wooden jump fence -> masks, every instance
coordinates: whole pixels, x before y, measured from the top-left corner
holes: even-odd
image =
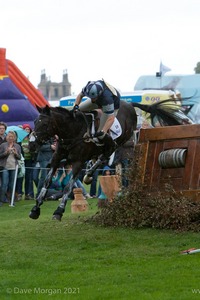
[[[176,191],[182,191],[187,196],[200,201],[200,124],[196,124],[194,125],[173,126],[167,127],[162,127],[146,129],[141,129],[138,144],[137,143],[135,153],[137,161],[138,172],[140,175],[137,182],[145,185],[145,186],[149,192],[164,192],[166,188],[166,184],[168,184]]]

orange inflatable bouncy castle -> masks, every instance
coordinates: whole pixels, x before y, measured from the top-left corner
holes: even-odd
[[[35,105],[42,107],[47,105],[50,106],[47,100],[43,96],[40,91],[36,89],[33,85],[20,70],[14,63],[6,58],[6,48],[0,48],[0,121],[4,121],[9,125],[19,125],[25,123],[29,123],[33,126],[33,122],[38,115],[38,112]]]

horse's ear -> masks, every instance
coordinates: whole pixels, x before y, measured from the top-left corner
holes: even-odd
[[[47,105],[43,108],[43,113],[47,114],[45,115],[50,115],[51,111],[50,107]]]
[[[48,114],[46,115],[50,115],[50,108],[47,104],[43,109],[43,113]]]
[[[49,115],[50,113],[50,108],[47,104],[45,107],[39,107],[37,104],[36,107],[39,113],[44,113]]]
[[[39,113],[43,112],[42,111],[42,108],[40,107],[36,104],[36,107]]]

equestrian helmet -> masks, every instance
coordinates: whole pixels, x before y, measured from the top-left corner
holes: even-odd
[[[103,92],[103,90],[104,90],[102,85],[99,81],[93,82],[95,81],[91,82],[92,81],[88,82],[88,83],[85,88],[85,92],[86,96],[92,99],[95,98],[99,97]]]

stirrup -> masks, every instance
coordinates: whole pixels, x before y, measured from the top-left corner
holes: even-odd
[[[103,146],[106,144],[104,142],[100,142],[98,138],[95,137],[91,140],[98,146]]]
[[[89,135],[88,137],[88,132],[86,132],[83,136],[84,142],[87,143],[88,143],[92,141],[92,139]]]

